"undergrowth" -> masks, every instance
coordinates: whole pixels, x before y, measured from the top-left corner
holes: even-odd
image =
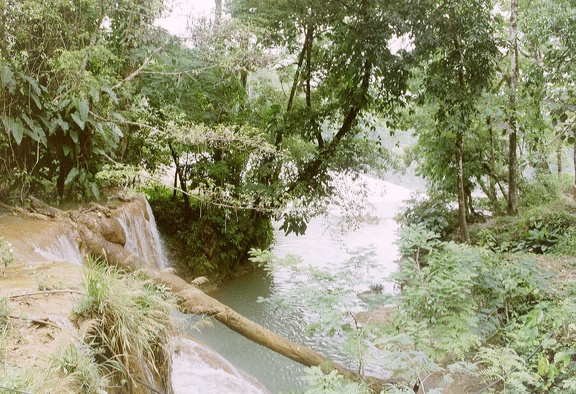
[[[78,345],[62,355],[60,364],[65,370],[70,365],[82,366],[86,357],[93,357],[115,384],[125,386],[122,390],[131,390],[137,386],[151,374],[161,381],[167,376],[170,369],[170,351],[167,347],[168,338],[174,327],[170,313],[175,304],[175,298],[163,287],[156,284],[139,273],[127,274],[97,262],[89,264],[86,270],[86,295],[82,297],[73,312],[79,324],[82,342],[89,348]],[[80,376],[94,376],[93,372],[80,368]],[[67,360],[76,360],[71,365]]]
[[[415,393],[429,381],[439,378],[435,385],[426,387],[426,393],[443,393],[445,385],[466,375],[474,385],[473,393],[576,393],[576,263],[576,204],[569,201],[555,179],[551,177],[540,184],[524,184],[519,215],[492,218],[485,223],[471,226],[473,245],[459,244],[450,241],[453,221],[449,203],[433,199],[414,200],[401,217],[398,246],[402,256],[398,269],[391,278],[397,286],[397,295],[382,300],[393,313],[383,323],[370,326],[359,325],[353,330],[339,332],[360,344],[365,363],[377,363],[402,383],[386,387],[384,393]],[[369,392],[366,388],[352,384],[343,384],[336,376],[322,375],[315,370],[308,375],[309,393],[356,392]],[[327,307],[336,312],[337,306],[328,296],[323,299],[315,296],[316,308]],[[334,312],[333,323],[322,323],[327,327],[344,322],[343,317]],[[330,278],[338,278],[341,273],[330,272]],[[337,294],[340,289],[331,287],[330,295]],[[300,298],[314,295],[303,292],[298,292]]]
[[[7,346],[16,340],[19,333],[11,328],[11,322],[7,318],[9,311],[6,299],[0,297],[0,387],[0,393],[20,392],[24,393],[47,394],[56,392],[92,394],[163,391],[169,381],[171,353],[167,340],[175,329],[170,312],[175,305],[175,297],[165,288],[154,283],[140,273],[126,273],[98,262],[89,261],[85,267],[85,292],[73,310],[73,318],[78,328],[77,332],[64,331],[55,338],[54,352],[44,355],[49,367],[41,367],[33,362],[28,365],[12,365],[4,357]]]
[[[272,226],[270,218],[254,211],[246,210],[233,210],[216,206],[210,206],[194,200],[191,204],[189,217],[184,217],[182,213],[182,201],[178,199],[174,200],[171,193],[163,189],[150,189],[146,191],[160,231],[167,242],[172,245],[171,249],[177,252],[173,259],[184,264],[192,277],[208,276],[214,284],[219,281],[253,269],[248,258],[250,248],[267,248],[273,241]]]

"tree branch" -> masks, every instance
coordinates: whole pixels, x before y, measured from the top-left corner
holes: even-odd
[[[168,42],[168,39],[166,42],[159,47],[155,49],[151,55],[145,59],[141,66],[129,75],[124,79],[112,87],[111,89],[114,90],[118,88],[138,75],[142,72],[142,71],[148,64],[153,58],[154,56],[164,49],[164,48]]]

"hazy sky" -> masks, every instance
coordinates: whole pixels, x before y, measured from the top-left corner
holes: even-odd
[[[157,24],[163,27],[173,34],[178,35],[183,35],[185,32],[187,19],[191,15],[201,15],[210,13],[213,9],[215,4],[214,0],[167,0],[167,5],[173,9],[172,13],[168,17],[157,20]]]

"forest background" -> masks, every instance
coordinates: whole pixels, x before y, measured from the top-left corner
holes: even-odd
[[[160,226],[170,241],[187,255],[192,273],[221,279],[251,267],[250,250],[267,248],[272,241],[272,220],[279,220],[286,233],[304,233],[308,219],[325,211],[328,201],[359,217],[356,207],[336,186],[335,179],[344,175],[353,181],[359,172],[376,176],[414,164],[417,173],[429,182],[426,197],[406,209],[400,246],[407,258],[401,268],[402,306],[395,328],[412,327],[401,335],[378,333],[377,346],[384,346],[384,338],[410,341],[396,348],[418,352],[408,365],[386,366],[416,384],[422,380],[421,372],[456,365],[476,354],[476,362],[495,381],[525,392],[575,390],[573,328],[574,298],[568,286],[551,287],[535,261],[517,253],[549,253],[560,244],[560,254],[573,254],[574,207],[563,196],[575,181],[564,176],[565,156],[575,150],[574,56],[576,43],[576,5],[571,1],[455,1],[416,0],[394,1],[274,1],[242,0],[216,1],[214,15],[190,20],[186,36],[177,38],[155,24],[167,10],[163,1],[93,0],[1,0],[0,43],[0,201],[26,205],[30,193],[54,204],[97,200],[144,182]],[[494,227],[469,229],[469,225],[489,216],[500,216]],[[399,155],[394,146],[402,132],[414,139]],[[173,168],[172,187],[153,183]],[[467,294],[466,300],[452,299],[454,294]],[[446,296],[430,303],[430,294]],[[447,344],[457,339],[456,346],[448,352]]]

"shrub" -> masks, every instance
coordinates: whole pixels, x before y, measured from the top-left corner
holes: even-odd
[[[562,196],[562,195],[570,190],[572,185],[572,179],[568,174],[559,177],[557,174],[549,174],[541,173],[531,180],[520,184],[519,202],[521,206],[527,207],[538,206],[544,204],[548,204],[559,200]]]
[[[93,349],[99,363],[107,368],[115,383],[121,382],[129,375],[147,376],[151,373],[158,377],[165,377],[169,370],[170,356],[165,346],[169,335],[174,328],[170,312],[175,304],[175,298],[163,287],[156,285],[150,280],[137,273],[131,274],[123,274],[114,268],[91,262],[86,269],[86,292],[74,309],[74,315],[78,317],[84,341]],[[129,385],[133,379],[128,379]]]
[[[557,241],[555,245],[551,248],[551,253],[558,256],[576,256],[576,228],[569,228],[564,231],[560,232],[557,237]]]
[[[252,248],[265,249],[273,242],[273,230],[270,218],[257,212],[244,210],[234,211],[230,209],[216,206],[210,206],[197,202],[192,204],[189,218],[182,218],[182,202],[178,200],[173,200],[171,195],[161,190],[149,191],[151,205],[160,231],[167,240],[175,244],[172,249],[180,251],[175,259],[186,264],[193,276],[208,276],[214,282],[220,279],[224,279],[242,270],[254,268],[250,265],[248,252]]]
[[[430,196],[414,195],[411,199],[406,202],[406,206],[395,218],[401,226],[415,225],[420,224],[430,231],[440,235],[444,239],[457,228],[458,224],[457,219],[457,214],[451,206],[451,203],[441,197]]]
[[[407,242],[401,238],[407,234],[413,239],[425,240],[419,245],[425,245],[428,254],[420,254],[419,261],[411,257],[403,260],[393,277],[401,286],[401,292],[398,299],[400,312],[396,323],[400,327],[420,326],[414,333],[419,338],[416,342],[425,347],[430,355],[437,359],[442,358],[447,355],[462,357],[517,318],[531,311],[549,291],[549,283],[545,278],[549,275],[538,268],[535,260],[523,258],[505,258],[484,248],[446,242],[429,242],[428,230],[413,225],[410,232],[400,231],[400,244]]]
[[[570,241],[564,235],[570,232],[571,228],[576,227],[576,205],[563,198],[550,203],[524,209],[517,217],[498,217],[488,226],[481,226],[471,227],[470,232],[471,237],[477,245],[486,247],[497,252],[528,252],[543,254],[554,250],[556,244],[563,237],[565,243]]]

